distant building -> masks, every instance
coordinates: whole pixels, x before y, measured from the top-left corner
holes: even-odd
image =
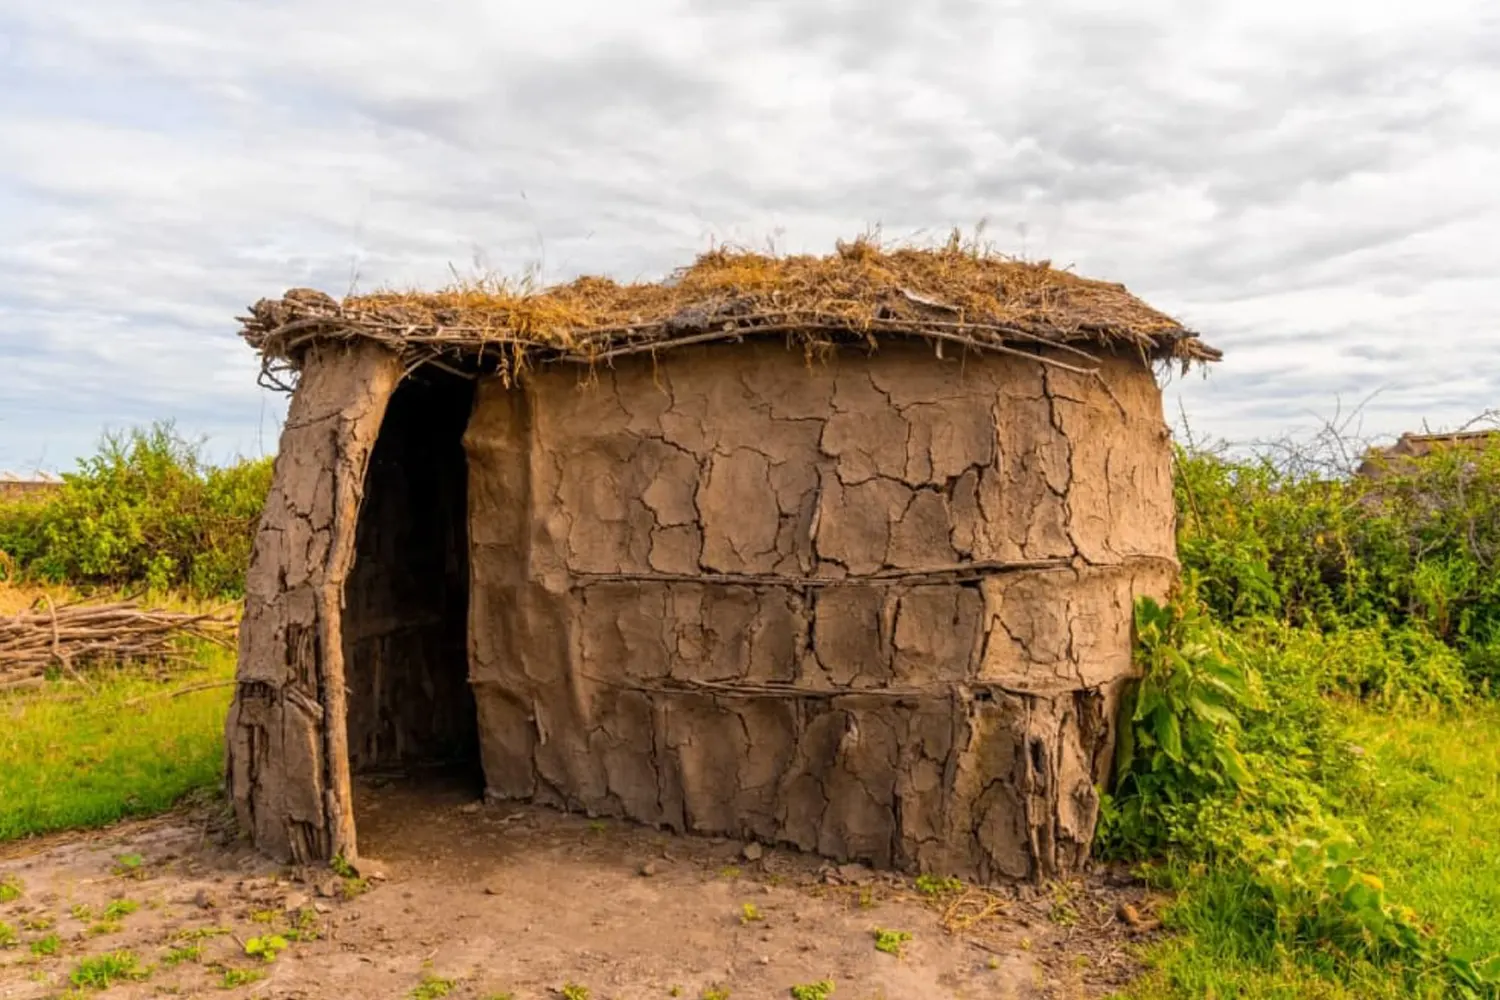
[[[55,490],[61,486],[62,480],[54,475],[46,473],[26,475],[0,470],[0,500],[7,500],[44,494]]]
[[[1403,434],[1393,446],[1371,449],[1357,470],[1357,475],[1372,479],[1379,479],[1411,471],[1414,461],[1442,450],[1458,448],[1476,452],[1500,446],[1500,430],[1493,429],[1441,434]]]

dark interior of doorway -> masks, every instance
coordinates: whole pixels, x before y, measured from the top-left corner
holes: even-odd
[[[475,703],[468,683],[467,630],[469,575],[467,536],[467,470],[462,438],[473,406],[474,382],[429,366],[417,369],[398,386],[391,399],[369,464],[357,528],[355,556],[346,588],[343,635],[348,700],[347,724],[350,768],[357,786],[399,777],[470,785],[477,795],[482,788]]]

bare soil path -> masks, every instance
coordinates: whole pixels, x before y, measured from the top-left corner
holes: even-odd
[[[1124,902],[1143,909],[1140,889],[1096,880],[1046,888],[921,892],[912,881],[851,866],[835,867],[796,853],[599,822],[538,808],[480,805],[464,792],[431,785],[361,790],[359,812],[362,851],[361,878],[276,867],[241,845],[219,843],[212,814],[198,810],[90,834],[68,835],[0,848],[0,884],[8,880],[21,894],[0,906],[0,920],[16,932],[13,944],[0,949],[0,1000],[35,1000],[67,994],[74,972],[105,955],[128,950],[138,961],[137,978],[117,979],[95,997],[400,998],[654,1000],[671,997],[787,998],[793,986],[831,981],[831,1000],[1095,997],[1130,977],[1132,928],[1115,917]],[[887,938],[900,954],[876,950],[877,930],[905,933]],[[246,953],[267,946],[280,953],[270,962]]]

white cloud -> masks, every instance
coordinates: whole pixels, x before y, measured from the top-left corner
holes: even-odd
[[[171,416],[224,451],[254,451],[273,430],[282,404],[254,387],[255,360],[235,338],[233,316],[254,299],[294,286],[433,285],[475,265],[514,273],[539,260],[549,279],[598,270],[624,278],[657,276],[719,238],[816,252],[877,222],[895,237],[987,220],[1002,247],[1117,281],[1200,329],[1228,355],[1211,377],[1172,383],[1200,432],[1240,438],[1270,434],[1383,388],[1366,409],[1366,430],[1391,433],[1423,421],[1452,425],[1500,399],[1500,85],[1500,18],[1485,2],[1319,4],[1160,2],[1131,5],[853,2],[453,3],[80,0],[0,11],[0,212],[8,238],[0,244],[0,466],[69,463],[104,427]]]

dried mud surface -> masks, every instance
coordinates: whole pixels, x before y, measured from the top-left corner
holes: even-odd
[[[467,431],[471,565],[470,669],[487,781],[496,798],[536,801],[698,833],[760,838],[840,860],[989,881],[1077,870],[1085,861],[1097,813],[1095,786],[1108,765],[1121,682],[1131,673],[1130,624],[1134,598],[1165,593],[1175,573],[1169,463],[1157,385],[1138,359],[1110,357],[1098,381],[1000,357],[939,360],[909,344],[812,363],[775,345],[683,351],[654,365],[624,365],[582,388],[568,372],[542,371],[519,392],[493,379],[481,383]]]
[[[1101,878],[991,892],[968,889],[927,898],[908,879],[735,841],[673,836],[627,823],[594,821],[535,806],[483,805],[468,790],[410,780],[357,791],[360,831],[369,890],[346,899],[343,882],[324,869],[279,866],[243,846],[221,844],[208,813],[188,812],[92,834],[55,837],[0,849],[0,877],[20,880],[22,895],[0,906],[0,920],[18,929],[18,944],[0,951],[0,999],[39,1000],[64,993],[69,975],[86,957],[129,948],[150,973],[91,995],[112,998],[243,996],[274,998],[413,997],[426,979],[451,980],[450,998],[551,999],[569,984],[586,987],[592,1000],[698,999],[717,987],[735,1000],[789,996],[791,986],[829,979],[839,1000],[954,998],[1079,998],[1105,995],[1135,971],[1129,953],[1140,932],[1115,916],[1126,901],[1146,909],[1140,889]],[[244,943],[298,925],[317,939],[295,940],[270,964],[245,956]],[[121,898],[140,904],[104,934],[97,927],[105,907]],[[910,933],[898,957],[874,949],[876,928]],[[253,970],[264,977],[226,991],[224,969]],[[50,933],[60,938],[56,956],[35,957],[29,945]],[[166,965],[172,947],[200,946],[198,959]]]

